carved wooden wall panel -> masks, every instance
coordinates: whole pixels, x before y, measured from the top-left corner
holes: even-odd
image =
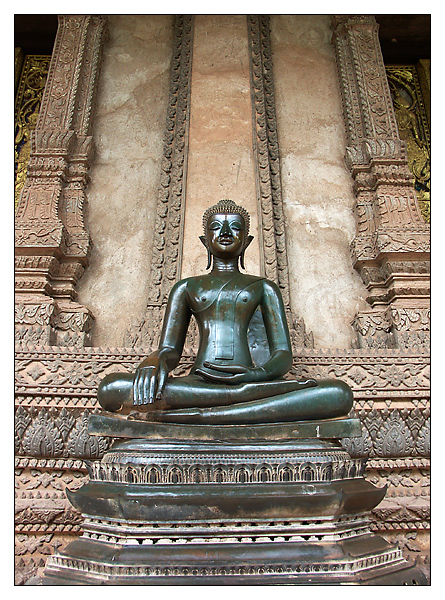
[[[15,75],[17,79],[16,87],[15,116],[15,205],[16,208],[25,183],[30,154],[31,133],[36,127],[41,102],[47,77],[51,55],[28,55],[24,57],[20,48],[16,48],[16,54]]]
[[[419,60],[416,65],[386,65],[386,71],[391,92],[400,138],[405,141],[407,148],[408,165],[415,178],[414,184],[420,209],[425,222],[430,223],[430,163],[430,128],[429,105],[430,92],[429,79],[429,61]]]

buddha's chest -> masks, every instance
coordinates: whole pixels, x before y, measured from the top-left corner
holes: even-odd
[[[196,316],[201,315],[210,319],[214,318],[226,322],[230,321],[235,324],[241,318],[243,321],[247,316],[252,314],[261,301],[261,285],[257,278],[256,280],[229,281],[222,284],[211,286],[206,282],[199,282],[188,290],[188,298],[190,307],[192,311]]]

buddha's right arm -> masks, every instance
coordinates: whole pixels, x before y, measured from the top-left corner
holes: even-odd
[[[172,288],[167,305],[158,349],[150,354],[137,368],[134,383],[134,405],[150,403],[161,396],[166,382],[167,376],[178,364],[180,360],[191,315],[186,292],[187,279],[179,282]]]

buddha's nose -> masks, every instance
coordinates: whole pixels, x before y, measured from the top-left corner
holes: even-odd
[[[232,235],[232,232],[229,225],[228,221],[224,221],[220,232],[220,236],[228,235]]]

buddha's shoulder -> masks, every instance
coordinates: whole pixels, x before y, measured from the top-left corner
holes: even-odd
[[[203,274],[201,275],[188,277],[179,281],[173,286],[172,290],[189,290],[199,287],[208,287],[210,283],[214,285],[215,281],[211,274]],[[277,289],[276,284],[270,280],[260,276],[242,273],[239,273],[236,278],[236,281],[239,286],[243,287],[247,285],[254,285],[256,284],[268,288]]]
[[[185,278],[176,282],[172,288],[171,293],[176,293],[183,292],[202,286],[206,281],[209,282],[209,275],[205,274],[198,276],[193,276]]]

